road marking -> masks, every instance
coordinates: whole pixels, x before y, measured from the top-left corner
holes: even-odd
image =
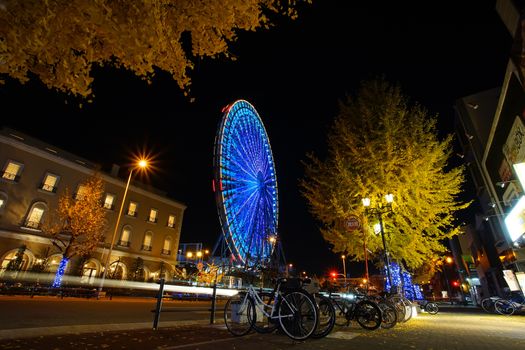
[[[188,344],[179,345],[170,347],[162,347],[162,350],[168,350],[184,348],[188,347],[197,346],[216,343],[221,342],[230,341],[238,339],[240,339],[240,337],[235,337],[231,336],[233,337],[227,338],[207,341]],[[248,335],[241,337],[244,339],[255,335],[258,333]]]
[[[333,332],[327,335],[326,338],[338,339],[349,340],[354,338],[360,335],[359,333],[355,333],[339,331],[337,332]]]

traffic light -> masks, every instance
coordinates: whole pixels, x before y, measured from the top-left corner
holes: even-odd
[[[332,272],[330,273],[331,277],[335,278],[337,274],[336,272]]]
[[[459,282],[457,281],[453,281],[452,284],[454,287],[458,287],[459,286]]]

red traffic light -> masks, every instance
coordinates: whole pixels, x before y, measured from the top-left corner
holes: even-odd
[[[331,277],[335,278],[337,274],[336,272],[332,272],[330,273]]]
[[[452,284],[454,287],[458,287],[459,286],[459,282],[457,281],[453,281]]]

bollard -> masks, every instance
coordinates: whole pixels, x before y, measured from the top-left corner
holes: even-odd
[[[214,324],[215,315],[216,303],[216,293],[217,285],[215,282],[213,286],[212,300],[211,309],[210,320],[210,324]]]
[[[153,330],[157,330],[159,321],[162,304],[163,295],[164,291],[164,286],[165,282],[164,278],[161,278],[158,283],[160,283],[159,291],[157,297],[157,301],[153,326]]]

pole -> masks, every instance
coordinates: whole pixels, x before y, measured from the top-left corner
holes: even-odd
[[[383,247],[384,247],[385,261],[387,271],[387,275],[391,291],[393,287],[390,269],[390,265],[387,247],[385,238],[382,217],[382,215],[379,211],[378,216],[380,226],[380,230],[382,239]]]
[[[346,287],[347,284],[347,279],[346,268],[345,259],[345,255],[342,256],[343,265],[344,281]]]
[[[216,301],[216,294],[217,284],[218,270],[217,268],[213,288],[212,300],[211,309],[210,320],[210,324],[214,324],[215,317]]]
[[[119,226],[124,206],[127,194],[132,176],[133,172],[133,167],[130,171],[122,201],[116,223],[107,257],[106,257],[103,274],[102,273],[101,283],[99,287],[99,292],[102,291],[106,275],[107,275],[108,267],[111,255],[115,241]]]
[[[367,279],[366,286],[367,293],[368,295],[369,283],[369,278],[368,261],[368,257],[366,245],[366,237],[365,235],[363,242],[364,250],[365,268],[365,275],[366,281]]]
[[[153,325],[153,330],[157,330],[158,328],[158,322],[159,322],[163,296],[165,280],[162,277],[159,282],[160,284],[159,291],[157,297],[157,301],[156,305],[155,314]]]

